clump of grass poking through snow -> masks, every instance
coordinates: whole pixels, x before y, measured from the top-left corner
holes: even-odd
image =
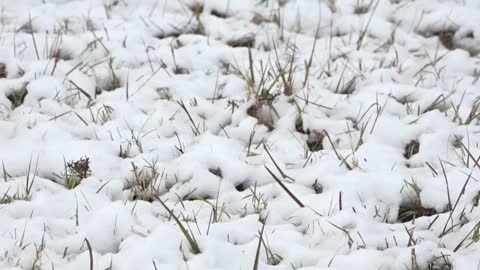
[[[90,165],[90,161],[88,157],[83,157],[78,160],[74,161],[75,160],[67,161],[69,162],[64,161],[64,171],[60,174],[53,174],[61,179],[65,188],[69,189],[73,189],[79,185],[83,180],[91,175]]]
[[[410,199],[405,201],[400,205],[399,210],[398,217],[398,221],[403,223],[406,222],[413,221],[417,218],[425,216],[432,216],[438,214],[436,210],[431,208],[427,208],[423,207],[421,201],[420,196],[421,190],[413,178],[412,181],[404,181],[404,185],[401,191],[405,190],[405,189],[411,193]]]
[[[309,138],[307,140],[307,144],[310,151],[314,152],[319,151],[324,149],[323,143],[324,137],[325,139],[325,134],[321,132],[317,132],[315,131],[309,134]]]
[[[230,47],[240,47],[253,48],[255,43],[255,37],[252,35],[244,35],[246,36],[242,36],[236,39],[228,40],[227,43]]]
[[[7,97],[7,98],[11,103],[11,108],[12,110],[18,107],[23,104],[25,98],[28,93],[27,88],[26,90],[27,84],[28,83],[24,83],[21,88],[17,90],[17,89],[10,93]]]
[[[449,255],[443,254],[441,256],[433,258],[428,264],[427,269],[430,270],[451,270],[453,269],[453,265],[451,263],[449,257]]]
[[[417,140],[413,140],[405,146],[404,156],[407,160],[411,158],[411,157],[419,152],[420,144]]]
[[[141,200],[145,201],[152,202],[159,196],[159,190],[158,188],[164,173],[160,173],[157,169],[157,160],[153,160],[152,162],[148,162],[146,166],[140,169],[139,167],[132,162],[131,164],[132,166],[133,178],[130,180],[128,180],[131,189],[130,200]]]

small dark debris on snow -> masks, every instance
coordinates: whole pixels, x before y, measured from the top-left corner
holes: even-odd
[[[158,33],[153,35],[154,37],[158,39],[173,38],[177,38],[184,33],[177,31],[172,31],[174,32],[164,33]]]
[[[220,178],[223,178],[223,176],[222,172],[220,168],[209,168],[209,170],[208,168],[209,172],[215,175]]]
[[[235,189],[240,192],[242,192],[248,189],[249,187],[248,182],[246,181],[244,182],[242,182],[236,185],[235,184]]]
[[[221,12],[215,9],[214,9],[212,10],[211,10],[210,14],[217,17],[222,18],[224,19],[228,17],[228,14],[225,12]]]
[[[320,194],[323,193],[323,185],[322,185],[319,183],[318,182],[317,178],[314,183],[313,182],[312,187],[316,194]]]
[[[174,74],[179,75],[191,74],[189,73],[191,72],[187,69],[182,67],[178,67],[178,66],[174,68],[174,71],[173,69]]]

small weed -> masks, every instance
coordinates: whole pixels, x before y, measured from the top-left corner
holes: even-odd
[[[156,89],[156,90],[161,100],[166,100],[170,101],[174,99],[173,98],[171,91],[169,87],[163,87]]]
[[[4,204],[8,204],[11,203],[16,200],[21,199],[19,198],[18,197],[18,193],[17,193],[12,196],[8,194],[9,192],[9,188],[4,194],[0,196],[0,205]]]
[[[8,204],[18,200],[22,200],[27,201],[31,199],[33,190],[33,185],[35,181],[36,176],[38,173],[38,157],[36,161],[35,167],[32,173],[32,160],[31,158],[26,172],[24,190],[23,194],[18,190],[12,195],[9,194],[10,188],[7,189],[0,197],[0,205],[4,204]],[[3,167],[4,173],[5,181],[10,178],[10,176]]]
[[[112,120],[112,114],[115,110],[110,106],[103,104],[96,110],[95,114],[90,105],[89,109],[92,121],[93,122],[99,125],[103,125],[107,122]]]
[[[160,195],[159,189],[158,188],[161,180],[163,179],[164,173],[160,173],[157,168],[157,160],[155,160],[146,163],[148,164],[140,170],[132,161],[131,165],[132,165],[133,178],[130,180],[128,180],[131,190],[130,198],[133,200],[141,200],[145,201],[152,202]]]
[[[91,175],[90,165],[90,161],[88,157],[83,157],[76,161],[72,160],[68,162],[64,161],[64,171],[60,174],[53,173],[62,180],[63,184],[67,189],[73,189],[78,186],[81,182],[83,180]]]
[[[30,176],[32,172],[32,159],[30,158],[29,164],[28,168],[26,172],[25,191],[24,196],[21,198],[25,200],[30,200],[31,198],[32,193],[33,189],[33,185],[35,181],[35,179],[38,173],[38,166],[39,156],[37,156],[36,165],[35,163],[35,168],[33,168],[33,176]]]
[[[166,204],[158,197],[157,198],[158,200],[162,206],[166,209],[169,214],[175,221],[180,228],[182,233],[190,245],[191,251],[193,254],[197,254],[201,253],[201,251],[197,241],[196,240],[193,234],[190,233],[184,226],[180,220]]]
[[[248,188],[251,194],[244,197],[243,199],[250,198],[251,198],[252,205],[255,213],[261,216],[267,208],[268,206],[268,199],[266,195],[257,191],[257,184],[255,183],[256,184],[252,187],[249,186]]]

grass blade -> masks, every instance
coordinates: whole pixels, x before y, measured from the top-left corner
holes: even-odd
[[[275,174],[266,166],[265,167],[266,169],[269,173],[274,179],[282,188],[301,208],[305,207],[303,203],[289,190]]]
[[[165,203],[159,198],[157,199],[160,203],[171,216],[175,221],[180,228],[182,232],[186,239],[189,243],[193,254],[197,254],[201,253],[199,246],[195,239],[188,231],[183,225],[179,219],[173,212],[169,207],[167,207]]]

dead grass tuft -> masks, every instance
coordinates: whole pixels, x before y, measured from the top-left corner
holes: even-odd
[[[405,146],[404,156],[407,160],[411,158],[411,157],[419,152],[420,144],[417,140],[413,140]]]
[[[420,196],[421,190],[413,178],[411,181],[404,181],[404,185],[402,188],[401,192],[409,192],[410,198],[402,202],[399,208],[398,215],[398,221],[402,223],[411,221],[414,222],[416,218],[427,216],[431,216],[439,214],[435,209],[423,207],[421,201]]]
[[[210,13],[213,16],[218,17],[224,19],[228,18],[229,16],[228,12],[222,12],[215,9],[212,9]]]
[[[24,83],[20,89],[16,90],[15,90],[7,96],[7,98],[11,103],[11,108],[12,110],[22,105],[27,94],[28,94],[27,87],[28,83]]]
[[[314,131],[309,134],[309,138],[307,140],[307,145],[310,151],[315,152],[319,151],[324,149],[323,143],[324,137],[325,139],[325,134],[321,132]]]
[[[415,201],[406,203],[401,205],[400,206],[398,214],[398,221],[404,223],[404,222],[408,222],[416,219],[417,218],[425,216],[432,216],[438,214],[436,210],[431,208],[425,208],[422,206],[420,201],[415,200]]]
[[[65,188],[69,189],[73,189],[79,185],[83,179],[88,178],[91,174],[90,165],[90,161],[88,157],[83,157],[78,160],[74,161],[73,160],[66,162],[64,160],[64,171],[60,174],[53,173],[61,179]]]
[[[453,269],[453,265],[451,263],[449,259],[449,255],[442,254],[441,256],[434,258],[428,263],[427,269],[430,270],[451,270]]]
[[[255,44],[255,36],[253,35],[247,35],[234,39],[227,41],[227,45],[228,45],[235,48],[238,47],[242,47],[253,48]]]
[[[157,168],[157,160],[153,160],[152,162],[148,162],[147,165],[142,168],[140,168],[132,162],[131,164],[132,166],[133,177],[128,182],[130,186],[131,191],[130,198],[132,200],[141,200],[149,202],[155,201],[160,195],[159,188],[160,182],[163,177],[163,173],[160,173]]]

